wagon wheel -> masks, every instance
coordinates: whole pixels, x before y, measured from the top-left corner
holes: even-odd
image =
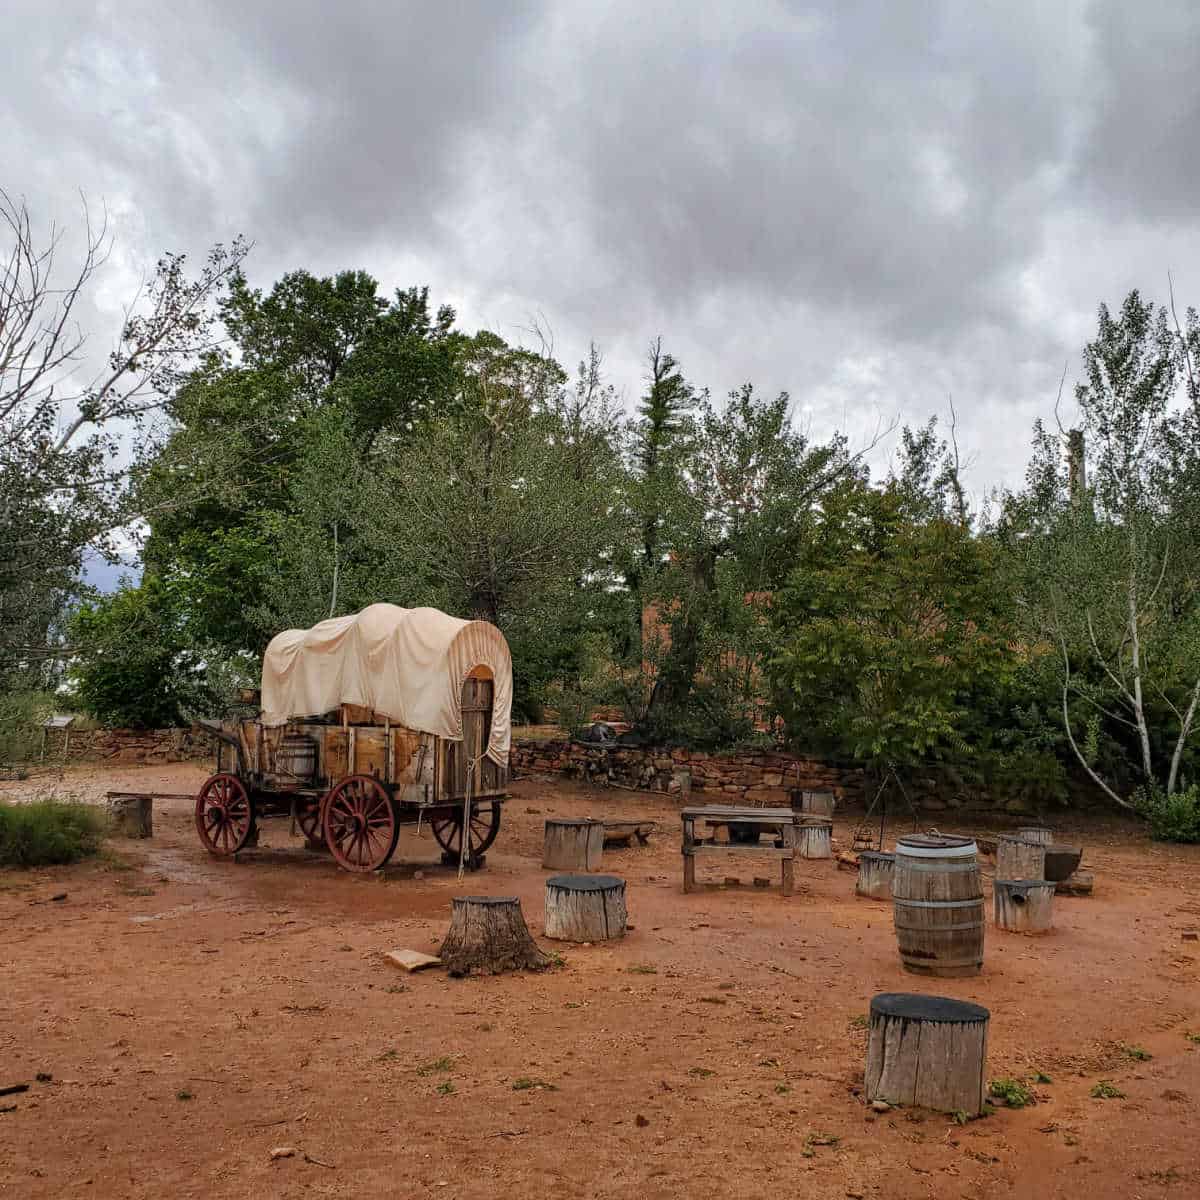
[[[244,785],[236,776],[226,773],[219,773],[210,777],[203,785],[197,797],[195,807],[195,823],[200,840],[210,853],[221,856],[233,856],[249,842],[255,829],[253,804]]]
[[[501,805],[494,801],[485,801],[472,806],[467,859],[467,864],[472,870],[483,865],[483,855],[494,842],[500,827]],[[451,816],[436,816],[431,818],[430,825],[435,838],[443,850],[443,862],[449,865],[457,865],[460,860],[461,850],[462,816],[460,811]]]
[[[369,872],[380,868],[386,864],[395,849],[399,832],[399,824],[394,803],[385,789],[373,776],[353,775],[344,779],[333,788],[322,804],[322,830],[326,844],[340,866],[353,872]]]
[[[295,815],[296,823],[308,843],[315,845],[324,845],[324,837],[321,816],[321,800],[313,800],[302,808],[297,808]]]

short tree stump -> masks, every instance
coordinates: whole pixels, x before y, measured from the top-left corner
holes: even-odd
[[[135,794],[109,793],[107,799],[108,809],[114,832],[119,836],[134,838],[148,838],[153,836],[152,821],[152,796]]]
[[[545,935],[550,938],[575,942],[593,942],[622,938],[626,933],[627,913],[625,898],[625,880],[609,875],[579,875],[565,874],[550,877],[546,883],[545,908]]]
[[[805,816],[800,818],[796,843],[798,856],[805,859],[832,859],[832,821],[827,818]]]
[[[1054,836],[1053,831],[1047,827],[1036,826],[1032,827],[1022,827],[1017,830],[1017,836],[1025,841],[1046,846],[1053,844]]]
[[[495,974],[517,970],[540,970],[550,966],[551,960],[534,942],[525,922],[518,897],[465,896],[453,898],[450,928],[438,954],[451,976],[459,977],[470,974]]]
[[[878,994],[871,1000],[865,1082],[866,1099],[975,1116],[981,1113],[986,1091],[985,1071],[989,1010],[978,1005],[940,997],[900,993]]]
[[[998,878],[993,881],[994,915],[997,928],[1005,931],[1028,934],[1041,934],[1049,932],[1052,927],[1052,910],[1056,884],[1050,881],[1020,880],[1002,880]]]
[[[891,900],[895,858],[893,854],[874,851],[866,851],[859,854],[858,875],[855,891],[857,895],[880,900]]]
[[[604,839],[604,821],[588,818],[578,819],[546,819],[544,827],[544,849],[542,865],[545,869],[576,871],[591,871],[598,868],[602,858]]]

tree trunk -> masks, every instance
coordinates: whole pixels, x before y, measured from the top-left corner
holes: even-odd
[[[148,838],[153,836],[152,821],[152,797],[143,795],[109,793],[108,798],[108,808],[115,832],[120,836],[132,838]]]
[[[1017,881],[996,879],[993,883],[995,924],[1000,930],[1030,934],[1048,933],[1052,927],[1052,905],[1056,884],[1045,881]]]
[[[856,894],[872,899],[891,900],[895,858],[893,854],[870,851],[866,851],[859,855],[858,876],[856,884]]]
[[[438,954],[451,976],[459,977],[471,974],[495,974],[517,970],[540,970],[549,966],[552,960],[539,949],[529,932],[517,897],[466,896],[453,898],[450,928]]]
[[[1045,845],[1027,841],[1019,837],[1006,835],[999,838],[997,843],[995,879],[1000,880],[1043,880],[1045,876]]]
[[[544,848],[542,865],[545,870],[591,871],[600,867],[604,838],[604,825],[602,821],[591,819],[546,819],[544,827]]]
[[[558,875],[547,879],[545,905],[545,935],[550,938],[578,942],[596,942],[624,937],[626,929],[627,913],[625,901],[625,881],[617,877],[605,875]]]
[[[832,857],[832,820],[820,818],[803,818],[797,833],[797,853],[799,857],[807,859],[827,859]]]
[[[985,1094],[985,1066],[989,1011],[978,1005],[938,997],[907,994],[879,994],[871,1000],[865,1083],[866,1099],[974,1116],[981,1113]]]

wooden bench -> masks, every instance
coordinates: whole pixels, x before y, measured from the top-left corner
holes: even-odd
[[[683,888],[685,894],[695,890],[695,860],[697,855],[718,853],[729,854],[747,853],[778,857],[781,861],[783,895],[792,895],[794,881],[794,860],[796,852],[796,814],[790,809],[771,809],[713,805],[682,808],[681,813],[682,826]],[[769,832],[774,831],[780,844],[773,847],[719,843],[696,835],[696,821],[703,821],[714,827],[732,823],[760,826]]]
[[[635,837],[639,845],[647,845],[651,834],[657,830],[657,822],[652,820],[642,821],[604,821],[604,847],[632,847]]]

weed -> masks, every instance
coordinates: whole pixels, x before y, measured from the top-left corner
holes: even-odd
[[[724,997],[716,996],[700,996],[700,1002],[710,1004],[723,1005],[727,1003],[727,1001]]]
[[[386,1050],[376,1057],[376,1061],[381,1062],[392,1061],[398,1059],[398,1051],[393,1048]]]
[[[731,982],[724,982],[718,985],[718,990],[725,991],[735,990],[735,984]]]
[[[583,1007],[583,1004],[580,1002],[564,1002],[564,1008],[569,1009],[579,1009]]]
[[[960,1126],[965,1126],[970,1121],[970,1116],[965,1110],[956,1110],[950,1114],[955,1123]]]
[[[1021,1108],[1033,1102],[1033,1096],[1029,1089],[1018,1080],[1010,1078],[995,1079],[989,1083],[989,1093],[994,1097],[1001,1100],[1011,1108]]]
[[[1188,1032],[1184,1034],[1186,1039],[1194,1044],[1200,1045],[1200,1034],[1197,1034]]]
[[[716,1072],[710,1069],[698,1066],[694,1066],[689,1069],[688,1074],[700,1078],[709,1078],[715,1076]]]
[[[399,994],[407,991],[407,987],[402,984],[392,984],[384,989],[386,993],[393,994]]]
[[[823,1146],[836,1147],[840,1139],[835,1135],[809,1133],[806,1137],[801,1152],[802,1156],[808,1158],[815,1157],[815,1148]]]
[[[778,1060],[774,1058],[767,1058],[760,1061],[758,1065],[765,1068],[777,1068],[781,1065]]]
[[[1037,1071],[1034,1075],[1033,1080],[1036,1084],[1053,1084],[1053,1078],[1041,1071]]]
[[[99,852],[106,822],[103,812],[92,805],[52,800],[37,800],[26,803],[0,803],[0,867],[26,868],[71,863]]]
[[[776,1084],[774,1090],[776,1094],[783,1095],[790,1093],[791,1089],[789,1085],[781,1083],[780,1084]]]
[[[1122,1044],[1121,1049],[1128,1057],[1137,1061],[1149,1061],[1153,1056],[1143,1048],[1139,1046]]]
[[[567,962],[566,958],[557,950],[548,951],[548,957],[550,961],[550,966],[554,968],[561,968],[566,966]]]
[[[441,1095],[451,1095],[455,1093],[456,1089],[454,1083],[450,1080],[446,1080],[437,1085],[436,1092]]]
[[[427,1063],[418,1068],[417,1074],[422,1077],[426,1077],[432,1074],[442,1072],[447,1072],[451,1070],[453,1066],[453,1058],[446,1056]]]
[[[136,886],[134,887],[127,887],[123,889],[123,894],[129,897],[150,897],[156,894],[154,888],[147,886]]]
[[[869,1019],[866,1015],[858,1014],[850,1018],[849,1024],[852,1028],[860,1030],[868,1029]]]
[[[1090,1092],[1090,1097],[1098,1099],[1112,1099],[1125,1098],[1125,1094],[1109,1081],[1101,1081],[1094,1086]]]
[[[537,1078],[522,1077],[515,1080],[512,1085],[512,1090],[517,1091],[533,1090],[537,1089],[549,1091],[556,1091],[559,1089],[554,1085]]]
[[[192,1093],[189,1090],[181,1089],[176,1092],[176,1099],[179,1101],[189,1101],[194,1098]]]
[[[647,975],[652,975],[657,974],[657,969],[654,965],[640,964],[636,964],[627,968],[628,973]]]

